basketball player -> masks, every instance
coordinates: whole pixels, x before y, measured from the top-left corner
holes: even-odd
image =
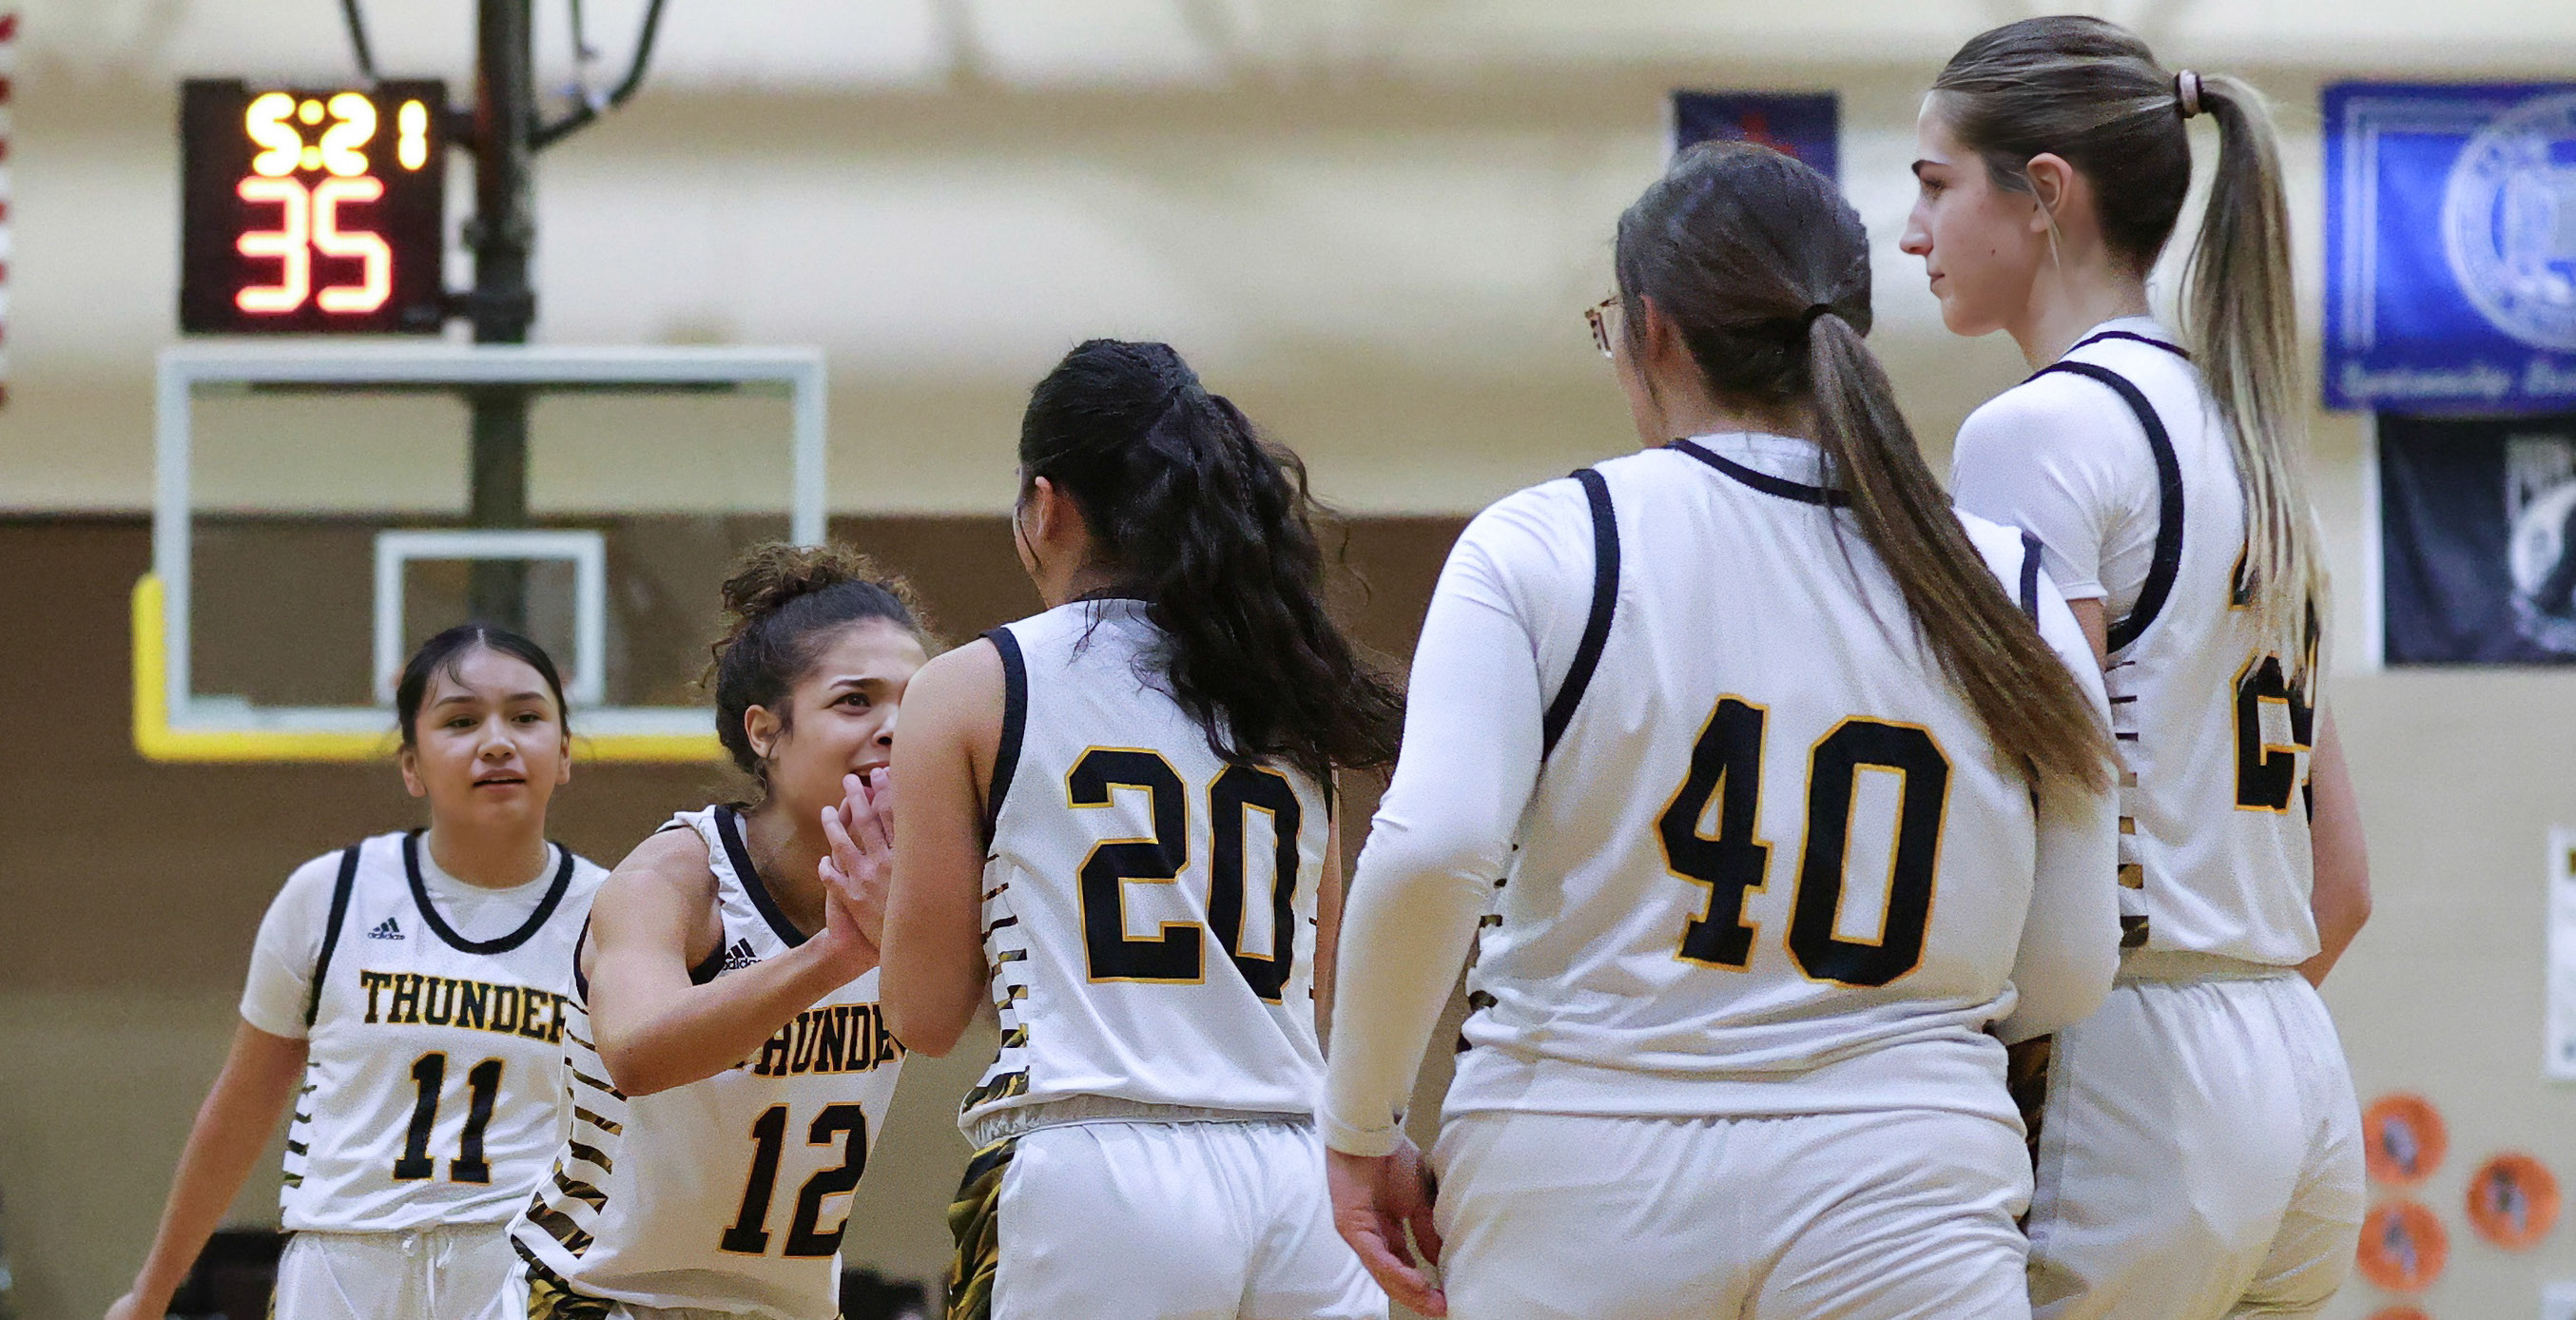
[[[906,587],[848,549],[755,547],[723,589],[731,630],[715,647],[713,684],[720,741],[760,790],[757,804],[688,811],[639,846],[606,882],[581,948],[563,1036],[574,1111],[552,1170],[509,1229],[521,1259],[493,1320],[591,1320],[707,1313],[833,1320],[847,1207],[895,1088],[903,1050],[888,1035],[875,1001],[882,881],[858,862],[848,835],[882,830],[866,780],[885,766],[906,684],[925,659],[928,639]]]
[[[1979,409],[1960,430],[1953,480],[1962,507],[2031,530],[2105,668],[2123,764],[2121,874],[2125,949],[2119,985],[2101,1012],[2040,1049],[2048,1051],[2031,1236],[2033,1303],[2047,1320],[2315,1314],[2350,1268],[2364,1207],[2358,1111],[2334,1027],[2313,989],[2357,932],[2369,909],[2366,863],[2349,773],[2319,698],[2325,575],[2305,482],[2289,219],[2272,130],[2260,94],[2236,79],[2167,70],[2125,29],[2088,17],[2053,17],[2008,24],[1969,41],[1938,78],[1918,121],[1920,195],[1902,245],[1925,261],[1948,328],[1965,336],[2008,331],[2038,374]],[[2192,175],[2187,120],[2205,115],[2216,122],[2219,159],[2186,283],[2191,345],[2152,317],[2145,279],[2174,231]]]
[[[963,1107],[961,1125],[978,1148],[951,1219],[959,1243],[948,1304],[954,1320],[1235,1320],[1384,1317],[1386,1300],[1333,1234],[1312,1115],[1322,1065],[1317,1041],[1341,886],[1329,787],[1336,766],[1382,764],[1392,755],[1401,700],[1328,618],[1302,463],[1254,429],[1164,344],[1095,340],[1076,347],[1035,389],[1023,422],[1015,532],[1021,560],[1049,608],[931,663],[918,678],[894,775],[901,792],[886,928],[885,1007],[894,1032],[915,1050],[946,1052],[988,995],[1000,1014],[1002,1049]]]
[[[1786,156],[1746,143],[1709,143],[1685,152],[1618,222],[1615,295],[1594,316],[1646,450],[1508,497],[1469,524],[1436,587],[1415,661],[1403,753],[1356,873],[1324,1115],[1340,1229],[1392,1295],[1423,1313],[1486,1320],[2016,1319],[2027,1315],[2021,1213],[2031,1179],[2001,1042],[2055,1029],[2098,1004],[2112,977],[2114,825],[2102,684],[2078,629],[2023,536],[1950,511],[1862,338],[1871,320],[1868,236],[1831,181]],[[1437,1207],[1399,1121],[1422,1054],[1480,919],[1486,924],[1438,1151]],[[1407,1257],[1406,1232],[1444,1268],[1444,1292]]]
[[[547,653],[523,637],[477,624],[441,632],[410,658],[397,684],[401,774],[409,793],[428,802],[428,828],[372,837],[299,867],[272,903],[258,933],[232,1051],[192,1129],[149,1258],[109,1320],[158,1320],[293,1097],[280,1214],[291,1237],[280,1263],[273,1311],[278,1320],[450,1320],[474,1315],[503,1283],[512,1257],[502,1229],[552,1157],[564,1116],[564,983],[572,944],[603,871],[545,839],[548,802],[571,772],[561,681]]]

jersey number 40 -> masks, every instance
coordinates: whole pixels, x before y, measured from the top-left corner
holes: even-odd
[[[1094,846],[1078,872],[1089,977],[1093,981],[1199,984],[1205,978],[1202,928],[1193,922],[1164,922],[1157,938],[1130,938],[1125,921],[1125,885],[1175,882],[1189,862],[1188,794],[1177,771],[1159,753],[1138,749],[1094,748],[1085,752],[1066,779],[1071,808],[1109,807],[1115,787],[1141,789],[1149,796],[1153,837],[1104,840]],[[1279,1003],[1295,968],[1294,905],[1299,866],[1298,839],[1303,810],[1289,779],[1275,771],[1237,764],[1222,771],[1208,788],[1211,846],[1207,925],[1257,997]],[[1243,948],[1249,815],[1257,811],[1269,815],[1273,840],[1272,947],[1266,954]]]
[[[1932,735],[1920,727],[1854,717],[1843,720],[1812,748],[1808,777],[1807,823],[1786,948],[1807,978],[1858,987],[1886,986],[1920,964],[1932,898],[1951,765]],[[1705,910],[1684,925],[1678,956],[1687,961],[1736,971],[1750,968],[1755,930],[1742,921],[1745,894],[1767,888],[1770,845],[1757,836],[1767,709],[1732,696],[1721,699],[1693,748],[1689,772],[1658,821],[1661,844],[1671,873],[1710,889]],[[1837,935],[1858,772],[1865,767],[1897,773],[1902,783],[1882,929],[1874,942]],[[1714,799],[1717,817],[1714,835],[1699,832]]]

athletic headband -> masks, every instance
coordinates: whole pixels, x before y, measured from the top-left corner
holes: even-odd
[[[2175,76],[2176,93],[2180,104],[2181,117],[2187,120],[2203,113],[2200,74],[2187,69],[2178,72]]]

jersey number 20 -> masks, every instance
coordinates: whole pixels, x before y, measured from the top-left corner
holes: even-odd
[[[1950,763],[1930,734],[1919,727],[1852,717],[1842,721],[1812,749],[1808,778],[1807,825],[1786,947],[1802,971],[1812,979],[1859,987],[1884,986],[1914,969],[1921,960],[1933,895]],[[1757,837],[1766,709],[1731,696],[1721,699],[1693,748],[1689,774],[1658,821],[1661,844],[1671,872],[1711,890],[1703,914],[1686,922],[1678,954],[1686,961],[1739,971],[1750,967],[1754,930],[1741,919],[1746,892],[1767,888],[1770,845]],[[1875,941],[1845,939],[1836,933],[1858,773],[1864,767],[1897,773],[1902,785],[1883,925]],[[1699,832],[1714,799],[1717,817],[1714,835]]]
[[[1165,922],[1158,937],[1140,940],[1127,935],[1123,886],[1132,883],[1174,883],[1189,861],[1190,838],[1186,790],[1176,770],[1160,755],[1148,750],[1095,748],[1085,752],[1068,777],[1068,802],[1074,808],[1109,806],[1116,786],[1145,790],[1149,797],[1153,837],[1104,840],[1093,848],[1078,872],[1090,980],[1192,984],[1204,979],[1202,932],[1197,923]],[[1219,774],[1208,790],[1212,851],[1207,911],[1208,925],[1250,987],[1263,1001],[1280,1002],[1294,963],[1294,898],[1298,879],[1301,806],[1289,781],[1275,771],[1237,764]],[[1257,811],[1270,815],[1273,837],[1272,948],[1266,955],[1243,949],[1249,813]]]

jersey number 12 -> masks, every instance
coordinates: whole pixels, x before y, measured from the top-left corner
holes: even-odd
[[[829,1146],[839,1137],[844,1159],[841,1165],[814,1173],[801,1188],[782,1254],[787,1257],[826,1257],[839,1250],[847,1220],[825,1233],[818,1228],[825,1198],[852,1191],[862,1179],[867,1157],[867,1121],[861,1105],[844,1103],[825,1106],[807,1129],[809,1144]],[[788,1127],[788,1106],[779,1103],[765,1109],[749,1130],[756,1149],[736,1221],[723,1231],[718,1248],[728,1253],[765,1255],[772,1237],[768,1224]]]

